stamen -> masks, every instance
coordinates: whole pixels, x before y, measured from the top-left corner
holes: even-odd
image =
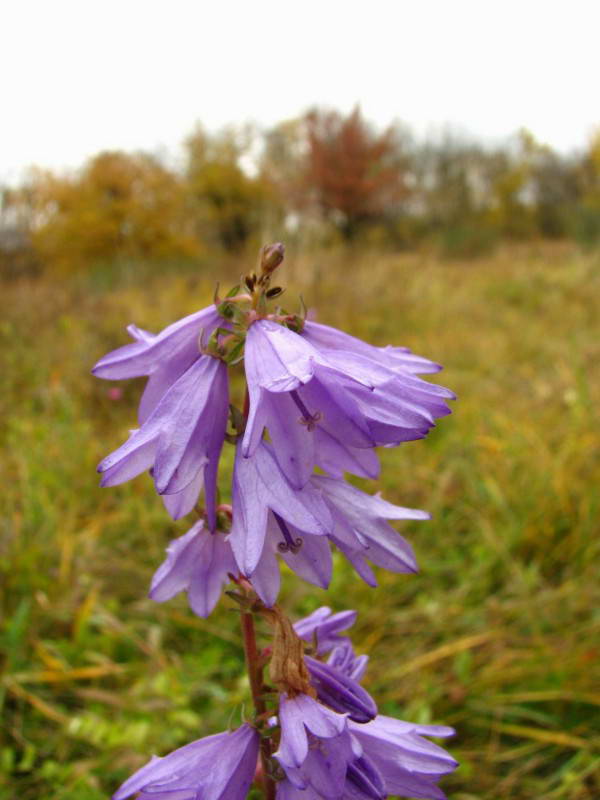
[[[321,412],[317,411],[312,416],[295,389],[289,393],[303,416],[299,419],[299,423],[306,426],[309,431],[313,431],[317,422],[321,420],[322,416]]]
[[[273,512],[275,518],[284,538],[284,542],[279,542],[277,546],[279,551],[283,553],[287,552],[291,552],[294,554],[298,553],[302,546],[303,542],[302,538],[299,537],[294,540],[285,522],[277,513]]]

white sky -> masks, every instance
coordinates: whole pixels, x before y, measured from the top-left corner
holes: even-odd
[[[106,148],[144,149],[174,153],[198,120],[210,128],[250,120],[265,126],[296,115],[315,103],[347,111],[358,101],[366,116],[382,126],[399,117],[420,134],[446,122],[486,140],[503,138],[524,124],[539,138],[564,151],[583,146],[599,120],[600,4],[597,0],[360,0],[219,0],[4,0],[0,5],[0,181],[18,179],[24,167],[32,163],[57,168],[77,166],[88,156]]]

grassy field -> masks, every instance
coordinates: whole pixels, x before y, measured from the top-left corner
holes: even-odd
[[[572,800],[600,798],[600,591],[598,579],[600,484],[600,259],[560,247],[505,250],[483,261],[441,262],[426,255],[291,255],[281,278],[290,282],[288,306],[298,289],[323,320],[379,344],[401,343],[446,365],[442,381],[460,395],[454,412],[426,440],[383,452],[382,486],[386,499],[432,511],[433,521],[401,527],[414,545],[422,568],[418,576],[393,576],[380,571],[380,588],[369,589],[340,561],[328,594],[287,575],[282,602],[298,616],[324,603],[361,610],[354,637],[359,651],[371,654],[367,684],[383,711],[411,720],[450,723],[458,730],[451,747],[462,767],[442,784],[453,800]],[[90,366],[101,354],[125,341],[124,326],[131,321],[153,331],[208,302],[219,270],[207,266],[195,273],[109,271],[58,285],[45,278],[2,285],[0,429],[3,443],[0,548],[0,708],[0,799],[101,800],[152,753],[160,753],[235,723],[249,706],[235,613],[226,599],[206,622],[192,616],[183,597],[161,606],[146,599],[149,580],[169,540],[187,524],[170,522],[147,476],[115,489],[99,490],[95,466],[132,428],[142,381],[124,383],[122,399],[114,399],[108,383],[91,378]]]

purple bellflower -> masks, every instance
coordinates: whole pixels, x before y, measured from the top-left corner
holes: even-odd
[[[272,606],[278,594],[280,582],[278,555],[302,578],[323,588],[328,586],[332,572],[331,543],[337,546],[368,584],[376,586],[376,578],[366,560],[397,573],[410,573],[418,570],[412,547],[387,523],[385,519],[429,519],[428,512],[396,506],[376,496],[370,496],[341,480],[315,475],[300,490],[291,486],[277,461],[271,444],[261,441],[252,457],[244,457],[242,448],[238,443],[233,478],[233,522],[230,541],[240,571],[249,578],[265,605]]]
[[[449,390],[418,378],[407,370],[393,369],[358,352],[339,349],[320,350],[306,338],[271,320],[259,319],[248,328],[245,349],[245,367],[250,403],[250,410],[243,442],[243,454],[248,457],[256,450],[266,426],[273,443],[276,456],[289,481],[297,488],[304,486],[311,476],[314,465],[326,466],[337,461],[332,450],[341,458],[339,469],[356,471],[360,475],[376,474],[377,466],[372,457],[362,461],[356,451],[382,445],[393,445],[425,437],[437,418],[451,413],[445,399],[455,397]]]
[[[170,386],[200,357],[199,340],[203,334],[207,338],[216,327],[229,324],[217,313],[215,306],[210,306],[183,318],[172,324],[156,335],[143,330],[134,325],[128,326],[127,330],[135,341],[107,354],[97,362],[91,371],[95,376],[109,380],[119,380],[145,376],[149,377],[139,408],[139,420],[141,425],[145,421]]]
[[[165,392],[139,429],[132,432],[128,440],[100,463],[98,470],[102,475],[101,486],[113,486],[128,480],[147,470],[151,470],[158,493],[169,498],[164,502],[172,516],[178,518],[188,513],[193,508],[201,488],[204,486],[209,523],[213,529],[217,521],[215,509],[217,469],[226,429],[229,402],[227,366],[219,359],[208,355],[196,359]]]
[[[362,725],[349,720],[347,731],[335,738],[323,739],[311,737],[311,743],[319,758],[311,754],[300,767],[292,768],[282,764],[287,777],[277,785],[277,800],[320,800],[324,797],[330,800],[382,800],[390,796],[421,798],[425,800],[446,800],[446,794],[435,784],[445,775],[457,768],[457,763],[444,749],[424,738],[424,736],[445,737],[453,735],[453,729],[443,726],[417,725],[379,715],[375,720]],[[330,791],[326,795],[323,787]]]
[[[155,757],[126,781],[113,796],[112,800],[124,800],[138,791],[137,800],[245,800],[254,777],[259,749],[259,735],[255,729],[245,724],[233,732],[227,732],[200,739],[178,749],[163,758]]]
[[[229,582],[228,574],[237,572],[236,564],[226,535],[219,531],[212,533],[205,529],[203,520],[199,520],[187,533],[171,542],[167,550],[167,559],[158,569],[153,577],[149,597],[158,602],[167,601],[181,591],[187,591],[189,603],[194,613],[201,617],[207,617],[213,610],[219,599],[223,585]]]
[[[377,586],[375,575],[366,560],[393,572],[400,573],[416,572],[418,568],[412,547],[386,520],[425,520],[430,519],[429,512],[397,506],[376,495],[368,495],[345,481],[315,475],[310,482],[319,488],[326,499],[334,522],[333,530],[329,537],[352,564],[360,576],[371,586]]]
[[[271,445],[262,440],[251,458],[244,458],[239,443],[237,448],[233,479],[233,522],[230,537],[231,545],[240,571],[252,580],[253,586],[267,605],[272,605],[279,590],[279,569],[275,553],[279,553],[296,572],[317,585],[328,585],[331,571],[331,557],[325,536],[332,528],[331,514],[321,492],[310,484],[300,489],[293,489],[279,468]]]
[[[288,782],[298,790],[313,790],[318,798],[340,798],[349,765],[355,760],[356,754],[353,750],[346,716],[334,712],[307,695],[301,694],[294,697],[281,696],[279,706],[279,721],[281,732],[279,748],[274,754],[285,773]]]

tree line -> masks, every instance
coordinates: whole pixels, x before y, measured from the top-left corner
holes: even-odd
[[[561,155],[523,130],[500,145],[488,146],[448,132],[421,142],[399,123],[379,132],[356,109],[350,113],[316,109],[264,132],[245,126],[210,134],[199,126],[185,141],[182,163],[174,167],[151,153],[110,151],[93,156],[77,171],[63,175],[36,167],[20,186],[2,189],[0,212],[0,270],[11,275],[45,269],[62,275],[119,259],[151,262],[196,260],[215,248],[235,254],[265,239],[299,237],[321,246],[339,243],[368,244],[398,249],[433,244],[447,255],[465,257],[483,252],[502,239],[571,238],[589,247],[600,243],[600,131],[580,154]]]

